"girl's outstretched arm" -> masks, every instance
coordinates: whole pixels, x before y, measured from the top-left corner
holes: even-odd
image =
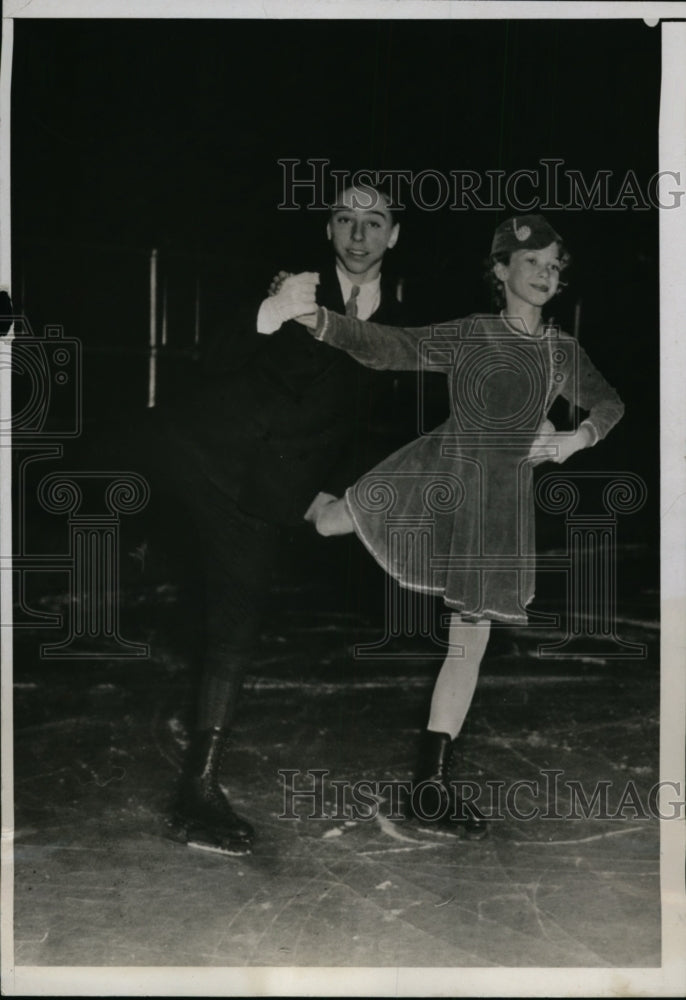
[[[316,315],[316,325],[313,317],[303,317],[303,324],[310,328],[315,338],[345,351],[358,361],[368,367],[385,370],[417,370],[423,367],[423,356],[422,345],[430,342],[434,344],[453,338],[458,321],[442,326],[429,326],[408,328],[387,326],[370,322],[364,322],[339,315],[320,306]],[[441,370],[436,365],[432,363],[432,370]],[[449,369],[452,365],[446,362],[445,369]]]

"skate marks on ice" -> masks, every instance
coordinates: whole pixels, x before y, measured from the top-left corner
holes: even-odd
[[[16,751],[16,961],[21,964],[125,965],[238,966],[244,965],[439,966],[649,966],[659,963],[659,847],[655,820],[494,821],[488,839],[477,843],[437,830],[391,820],[282,820],[282,768],[328,768],[333,779],[404,779],[412,777],[416,734],[422,723],[434,668],[420,665],[414,684],[405,684],[407,665],[358,665],[351,678],[347,634],[335,650],[325,634],[320,644],[300,642],[299,663],[288,632],[287,644],[264,642],[265,659],[278,658],[246,688],[222,778],[236,808],[257,826],[258,838],[250,858],[232,858],[191,849],[168,838],[165,820],[185,745],[184,707],[189,701],[190,677],[166,661],[54,669],[28,661],[18,669]],[[571,667],[534,679],[530,657],[523,663],[504,641],[477,694],[458,775],[478,782],[534,780],[545,769],[556,768],[585,783],[634,780],[642,796],[657,777],[657,694],[650,661],[625,672]],[[542,801],[523,787],[516,802],[524,812]],[[562,783],[557,803],[564,814],[570,799]],[[278,659],[281,646],[288,650],[293,667]]]
[[[242,785],[233,801],[250,814],[260,832],[251,858],[228,858],[190,850],[163,837],[159,816],[135,794],[120,811],[104,801],[108,789],[94,783],[90,808],[70,811],[68,801],[48,825],[34,825],[18,843],[17,960],[22,964],[80,964],[85,952],[98,965],[258,965],[575,966],[648,965],[658,960],[656,877],[658,864],[653,831],[645,825],[618,838],[554,844],[537,837],[524,842],[520,829],[494,829],[489,840],[477,843],[413,826],[399,839],[377,822],[350,824],[279,821],[272,795],[251,799]],[[236,751],[234,765],[251,758]]]

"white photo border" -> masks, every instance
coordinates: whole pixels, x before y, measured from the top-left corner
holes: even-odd
[[[686,837],[685,820],[661,820],[662,967],[652,969],[521,968],[513,969],[223,968],[25,967],[13,965],[12,902],[13,857],[11,565],[1,564],[2,665],[2,986],[4,995],[232,996],[236,995],[461,996],[680,996],[686,994],[686,909],[683,860]],[[247,0],[149,0],[145,2],[111,0],[5,0],[3,17],[2,66],[0,73],[0,288],[11,287],[9,140],[13,18],[134,18],[445,19],[618,19],[643,18],[649,24],[661,23],[663,67],[659,141],[660,169],[678,170],[686,179],[686,22],[686,3],[500,2],[493,0],[268,0],[257,7]],[[660,777],[684,784],[686,690],[686,472],[684,465],[686,417],[686,280],[686,204],[660,213],[661,501],[661,611],[662,619]],[[1,507],[0,553],[11,552],[9,448],[0,448]],[[0,419],[10,414],[10,371],[4,353],[0,353]],[[11,336],[0,340],[0,352],[11,351]]]

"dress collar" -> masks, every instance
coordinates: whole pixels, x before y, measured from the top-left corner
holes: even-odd
[[[516,322],[514,323],[506,316],[503,310],[498,314],[509,330],[519,336],[529,339],[533,339],[540,340],[545,336],[546,328],[545,324],[540,321],[534,333],[530,333],[524,321],[517,317],[514,318]]]

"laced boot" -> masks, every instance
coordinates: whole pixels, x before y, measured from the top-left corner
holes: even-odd
[[[461,828],[468,839],[479,840],[487,835],[488,827],[486,818],[473,803],[463,801],[449,777],[453,746],[453,742],[449,734],[427,730],[423,735],[420,758],[411,799],[411,809],[414,816],[424,823],[438,825],[449,828]]]
[[[222,728],[215,727],[195,734],[192,741],[174,809],[173,825],[180,836],[191,846],[228,854],[238,855],[250,853],[255,835],[254,828],[234,811],[218,782],[218,775],[227,735]]]

